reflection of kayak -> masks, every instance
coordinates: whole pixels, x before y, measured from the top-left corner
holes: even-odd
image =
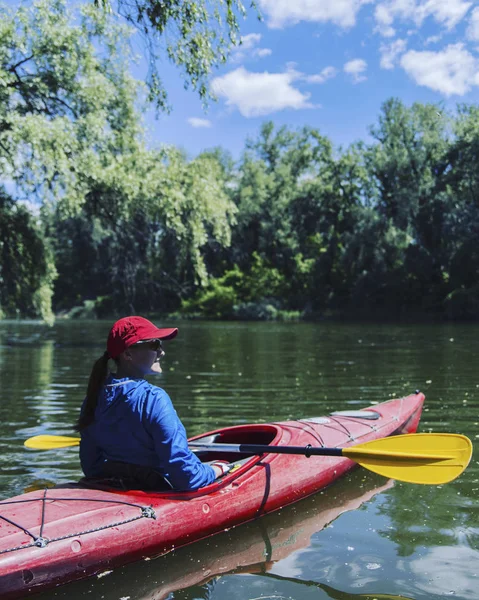
[[[164,574],[162,583],[144,591],[141,595],[135,589],[135,597],[145,600],[165,600],[171,592],[203,583],[219,575],[223,575],[229,572],[262,574],[268,571],[274,564],[302,548],[309,546],[312,535],[322,529],[344,512],[358,508],[361,504],[368,501],[376,494],[393,486],[391,479],[381,484],[378,479],[371,476],[362,490],[350,485],[335,491],[333,505],[333,494],[326,498],[316,498],[305,506],[286,509],[264,519],[222,534],[220,539],[206,540],[190,547],[186,547],[160,558],[154,568],[158,580],[158,573]]]
[[[191,597],[202,598],[202,590],[214,589],[216,580],[228,574],[256,574],[312,587],[317,587],[327,593],[328,598],[350,600],[357,597],[339,591],[323,583],[285,577],[270,572],[276,563],[301,550],[310,546],[312,536],[320,531],[345,512],[355,510],[378,494],[393,487],[393,480],[385,481],[376,475],[357,472],[349,479],[338,482],[320,495],[314,496],[255,521],[232,529],[148,561],[140,561],[115,571],[102,581],[97,581],[95,592],[105,600],[118,600],[118,589],[124,598],[129,596],[138,600],[166,600],[177,591],[192,588]],[[55,591],[57,600],[83,598],[91,589],[91,582],[84,580]],[[401,600],[401,596],[373,595],[375,599]],[[359,594],[357,600],[367,598],[366,594]]]
[[[119,491],[111,488],[73,485],[55,489],[31,492],[0,503],[0,584],[3,599],[23,596],[28,592],[76,579],[155,554],[164,553],[291,504],[327,486],[355,465],[350,459],[330,456],[307,458],[303,456],[268,454],[249,456],[203,451],[201,458],[206,461],[220,458],[238,462],[239,467],[221,479],[196,492],[163,492]],[[415,432],[420,418],[424,396],[418,394],[372,406],[362,417],[355,411],[354,416],[340,415],[270,424],[236,426],[200,436],[194,441],[206,440],[215,443],[344,447],[395,434]]]

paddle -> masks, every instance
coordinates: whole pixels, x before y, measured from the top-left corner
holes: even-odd
[[[192,450],[202,450],[227,453],[260,454],[268,453],[313,456],[326,456],[347,457],[369,470],[390,478],[411,483],[428,484],[440,484],[449,482],[458,477],[466,469],[472,454],[472,443],[466,436],[455,434],[424,433],[420,434],[408,434],[388,437],[345,448],[337,448],[257,445],[251,444],[224,444],[216,443],[208,444],[193,440],[189,445]],[[27,439],[24,446],[36,449],[53,449],[78,445],[81,439],[73,437],[40,435]]]
[[[65,447],[76,446],[80,444],[80,438],[76,437],[72,437],[51,435],[39,435],[27,439],[24,443],[25,446],[32,449],[44,450],[57,449]]]

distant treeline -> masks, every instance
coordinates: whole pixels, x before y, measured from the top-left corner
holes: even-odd
[[[73,26],[63,3],[43,1],[36,8],[0,14],[0,175],[11,182],[0,191],[0,308],[2,315],[50,318],[55,313],[107,316],[123,313],[177,313],[215,318],[322,318],[326,317],[478,319],[479,311],[479,106],[459,105],[454,115],[443,112],[440,106],[416,104],[408,107],[393,98],[384,103],[376,125],[371,128],[372,141],[337,150],[316,128],[293,130],[264,123],[256,138],[248,141],[239,162],[219,147],[190,159],[178,148],[147,149],[143,136],[139,85],[127,70],[128,36],[103,13],[85,7],[81,26]],[[38,212],[31,211],[31,202],[37,202]]]

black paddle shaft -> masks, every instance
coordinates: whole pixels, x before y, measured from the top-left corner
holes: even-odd
[[[189,445],[191,449],[219,452],[231,452],[249,454],[258,454],[271,453],[280,454],[303,455],[307,457],[314,456],[342,456],[342,448],[336,448],[314,447],[308,445],[304,447],[300,446],[276,446],[248,444],[223,444],[219,443],[205,444],[193,441]]]

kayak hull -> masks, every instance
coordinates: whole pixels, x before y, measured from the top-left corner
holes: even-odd
[[[340,457],[310,457],[280,454],[264,454],[260,456],[241,456],[236,469],[225,477],[195,492],[167,492],[119,491],[99,485],[76,484],[32,492],[0,502],[0,588],[4,599],[23,597],[31,593],[69,581],[104,572],[127,563],[165,553],[279,509],[323,489],[355,466],[351,459]],[[222,443],[265,443],[275,445],[345,447],[392,435],[416,432],[425,398],[419,393],[370,407],[364,411],[365,415],[379,415],[375,420],[341,415],[276,423],[232,427],[197,436],[195,440]],[[205,451],[199,454],[202,460],[224,459],[237,462],[238,457],[232,454],[223,456]]]

